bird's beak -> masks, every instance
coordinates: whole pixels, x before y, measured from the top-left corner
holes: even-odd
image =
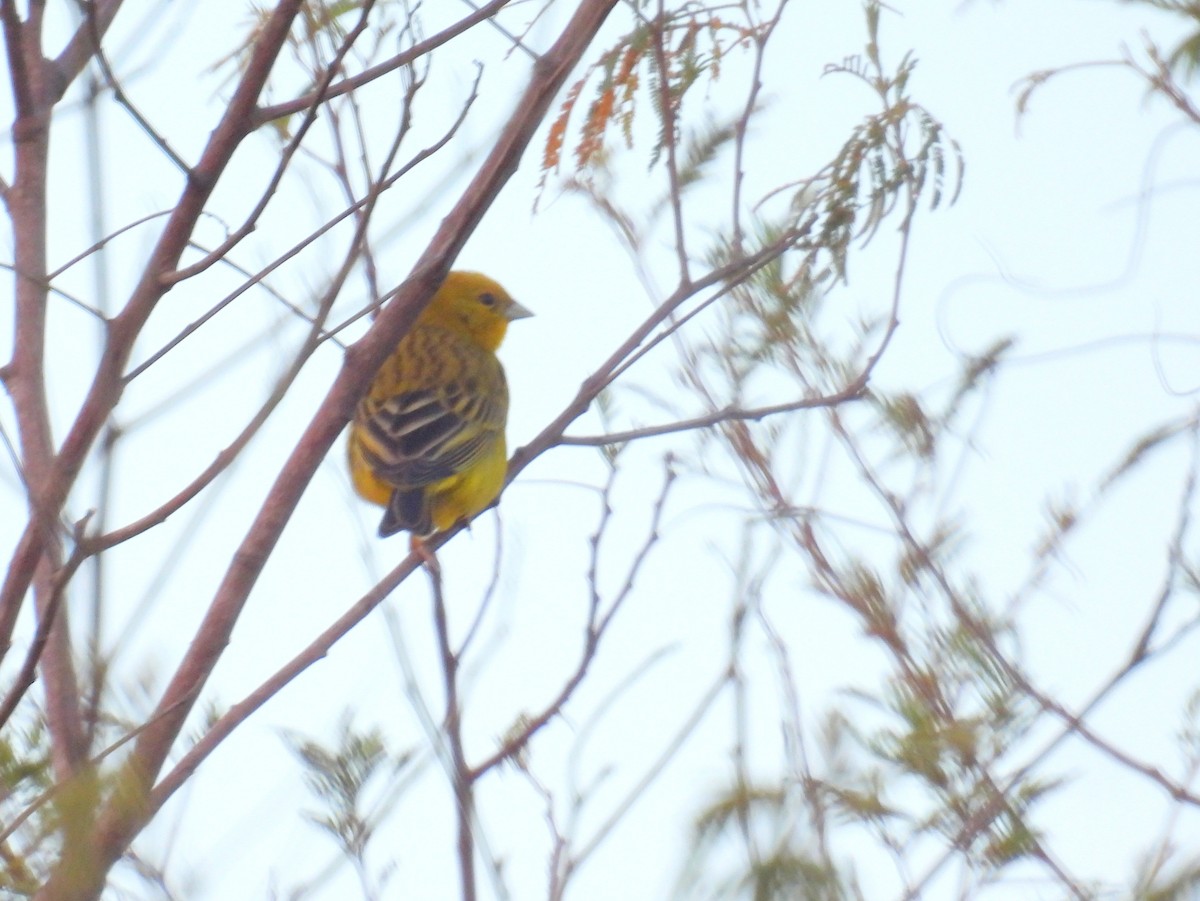
[[[515,300],[513,300],[504,312],[504,317],[509,321],[530,317],[534,314]]]

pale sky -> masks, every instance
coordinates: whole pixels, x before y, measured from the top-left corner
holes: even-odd
[[[901,305],[901,328],[874,377],[877,387],[949,394],[962,358],[1011,333],[1019,341],[1011,364],[972,409],[955,473],[937,473],[943,512],[967,526],[962,558],[993,598],[1004,599],[1027,574],[1048,499],[1083,501],[1143,431],[1191,411],[1200,376],[1188,337],[1198,330],[1197,132],[1122,68],[1081,69],[1044,85],[1018,121],[1016,84],[1034,70],[1139,52],[1142,28],[1171,48],[1181,35],[1173,20],[1137,4],[1017,0],[1001,3],[901,3],[885,14],[880,43],[893,65],[910,48],[919,61],[909,89],[961,145],[967,171],[956,205],[918,215]],[[725,666],[742,526],[754,512],[744,492],[688,472],[673,491],[658,544],[568,714],[532,742],[530,764],[563,805],[573,777],[600,786],[579,819],[582,844],[636,785]],[[338,859],[334,846],[301,816],[314,808],[280,733],[328,739],[348,706],[402,750],[428,747],[378,611],[224,743],[136,846],[146,860],[169,859],[172,890],[185,899],[285,897]],[[539,708],[575,662],[589,592],[585,573],[606,469],[597,451],[565,446],[529,466],[492,512],[440,553],[455,628],[465,629],[492,574],[498,524],[503,538],[499,586],[468,670],[467,743],[482,758],[521,713]],[[533,216],[541,137],[456,264],[492,274],[537,316],[514,326],[501,353],[511,385],[510,449],[532,438],[651,306],[610,228],[552,184]],[[1113,495],[1023,613],[1020,651],[1041,685],[1068,706],[1082,703],[1127,651],[1158,590],[1187,460],[1180,441]],[[210,514],[196,521],[190,509],[110,557],[106,637],[120,647],[121,679],[145,678],[155,699],[287,452],[336,373],[340,353],[330,345],[316,355],[264,432],[218,486]],[[209,700],[233,704],[319,633],[407,551],[405,539],[376,540],[377,511],[350,496],[339,444],[316,476],[253,596],[209,688]],[[274,333],[186,404],[150,418],[130,435],[109,522],[124,523],[162,502],[224,447],[268,391],[302,330],[274,300],[253,293],[133,384],[122,406],[132,423],[230,348],[229,334]],[[750,140],[749,194],[810,174],[873,106],[866,89],[821,70],[861,50],[865,32],[857,3],[793,4],[764,72],[766,106]],[[681,868],[692,818],[730,778],[730,704],[719,703],[579,875],[573,898],[664,899]],[[1069,780],[1033,817],[1056,855],[1076,878],[1125,884],[1166,817],[1162,792],[1076,746],[1039,773]],[[785,554],[764,587],[764,604],[790,650],[806,729],[832,708],[872,721],[842,690],[879,690],[886,662],[844,612],[815,594],[797,558]],[[246,29],[245,14],[211,21],[177,11],[142,40],[177,57],[171,76],[131,79],[134,100],[189,160],[206,139],[230,71],[210,68]],[[451,798],[435,762],[425,759],[423,775],[385,819],[369,863],[397,866],[384,898],[443,899],[456,892]],[[418,107],[411,153],[456,116],[479,58],[488,69],[462,146],[484,146],[528,74],[529,61],[484,27],[439,57]],[[1196,679],[1187,648],[1128,683],[1095,720],[1106,737],[1132,753],[1170,768],[1181,708]],[[516,899],[544,897],[547,842],[541,799],[511,767],[487,778],[479,794],[480,824]],[[636,443],[623,455],[601,558],[600,589],[611,598],[644,537],[667,450],[695,454],[692,438]],[[180,179],[116,109],[108,116],[109,228],[173,203]],[[397,228],[380,265],[385,288],[401,281],[462,183],[426,205],[416,188],[475,168],[454,149],[427,165],[428,183],[388,199],[379,220]],[[325,178],[290,188],[235,256],[252,270],[342,203]],[[889,220],[826,303],[829,325],[886,310],[895,263],[895,220]],[[53,387],[58,435],[72,417],[96,347],[90,319],[65,307],[54,308]],[[386,602],[401,622],[408,656],[430,705],[441,704],[426,579],[418,573]],[[89,244],[77,203],[86,176],[72,137],[57,142],[52,260],[67,260]],[[858,521],[864,549],[887,522],[806,455],[821,448],[796,441],[796,492]],[[750,763],[761,779],[780,778],[779,701],[771,662],[761,649],[751,660],[756,710]],[[266,134],[246,143],[213,203],[229,219],[205,223],[211,244],[235,221],[277,151]],[[168,294],[144,345],[166,340],[242,277],[217,270]],[[872,898],[897,897],[899,882],[888,860],[865,836],[836,850]],[[342,245],[331,239],[328,255],[305,255],[272,283],[300,305],[317,295]],[[108,265],[117,302],[156,232],[148,226],[114,243]],[[638,147],[615,163],[631,205],[662,191]],[[627,385],[672,396],[670,344],[632,371]],[[634,390],[616,391],[619,428],[670,417]],[[725,224],[724,189],[693,208],[696,235]],[[673,286],[666,235],[655,234],[648,259],[664,292]],[[736,53],[709,101],[718,110],[743,91]],[[356,898],[355,875],[345,866],[311,898]],[[114,47],[142,28],[135,4],[117,22]],[[1030,868],[1029,898],[1060,895],[1043,871]],[[1200,819],[1186,811],[1175,834],[1183,846],[1200,840]],[[467,6],[426,9],[428,34]],[[23,517],[0,517],[0,545],[11,547]],[[530,46],[545,47],[557,22],[552,16],[529,33]],[[607,709],[608,694],[652,658],[656,661]],[[770,529],[755,529],[754,559],[769,554]],[[91,274],[83,268],[67,282],[91,297]],[[77,519],[91,502],[83,482],[69,512]],[[362,302],[361,280],[343,292],[346,311]],[[148,52],[141,46],[121,66],[132,77]],[[591,413],[571,433],[603,431]],[[0,349],[12,342],[8,316],[0,318]],[[16,483],[6,472],[3,489],[18,511]],[[957,886],[946,878],[930,894],[948,898]],[[184,535],[186,551],[159,570]],[[714,456],[715,477],[736,472]],[[481,867],[482,898],[495,896]]]

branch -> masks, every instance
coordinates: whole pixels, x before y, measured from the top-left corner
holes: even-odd
[[[472,784],[496,767],[520,754],[536,734],[557,717],[582,683],[595,659],[601,640],[617,614],[631,594],[635,580],[660,537],[660,528],[666,501],[675,480],[674,470],[668,461],[662,485],[653,509],[649,531],[629,565],[624,582],[608,608],[601,614],[597,572],[600,540],[610,520],[612,509],[608,502],[616,470],[612,470],[604,494],[604,503],[600,524],[592,537],[591,568],[587,577],[591,593],[582,649],[575,668],[552,700],[536,715],[522,717],[520,730],[506,736],[501,747],[470,770]]]
[[[779,240],[748,256],[711,270],[699,279],[677,288],[600,366],[581,386],[575,397],[559,415],[528,444],[516,450],[510,461],[506,484],[511,483],[517,474],[548,449],[563,442],[565,429],[587,411],[593,401],[610,383],[616,372],[623,371],[629,358],[636,353],[653,331],[691,297],[707,288],[743,281],[776,258],[794,241],[797,233],[790,233]],[[868,365],[860,378],[868,377],[872,367]]]
[[[410,554],[386,576],[305,648],[242,700],[229,708],[179,760],[175,765],[155,786],[148,799],[147,816],[152,816],[191,776],[203,761],[240,725],[300,674],[327,655],[330,649],[398,587],[423,562],[417,554]]]
[[[473,834],[474,805],[473,774],[466,761],[462,727],[462,711],[459,698],[460,657],[454,652],[451,643],[440,570],[435,563],[427,563],[426,570],[430,579],[434,608],[434,619],[445,694],[445,708],[443,728],[448,748],[448,773],[455,799],[457,852],[463,901],[474,901],[477,895],[474,861],[475,845]]]
[[[94,56],[99,57],[100,42],[123,4],[123,0],[95,0],[84,4],[85,18],[54,62],[58,83],[58,89],[55,99],[61,99],[66,90]],[[103,64],[107,74],[107,65]]]
[[[150,213],[116,229],[61,265],[56,269],[48,273],[46,282],[51,283],[68,270],[93,254],[98,252],[106,247],[108,243],[127,232],[155,219],[170,215],[170,210],[165,210]],[[94,315],[101,316],[98,312],[83,304],[77,299],[59,291],[66,299],[88,310]],[[56,290],[50,283],[51,290]]]
[[[392,187],[419,164],[432,156],[446,145],[457,132],[465,120],[470,107],[478,96],[477,89],[482,72],[478,72],[472,92],[456,119],[439,139],[421,150],[395,172],[389,175],[372,191],[350,205],[295,244],[233,292],[225,297],[124,376],[125,384],[138,377],[251,287],[262,282],[265,278],[349,218],[359,215],[383,193]],[[339,332],[371,310],[377,309],[377,303],[351,317],[328,332],[325,337],[334,338]],[[170,280],[177,280],[187,275],[187,269],[165,276]],[[213,251],[205,251],[207,257],[212,257]]]
[[[830,395],[757,408],[745,409],[727,407],[709,414],[686,420],[594,436],[563,436],[558,443],[562,445],[581,446],[603,446],[626,443],[634,440],[706,428],[726,422],[739,421],[759,421],[770,416],[801,410],[836,406],[846,402],[861,399],[865,394],[865,387],[869,371],[865,370],[847,388]]]
[[[388,174],[399,151],[403,132],[395,139],[382,171],[363,199],[354,203],[350,209],[361,213],[340,269],[331,281],[319,303],[316,316],[306,317],[310,326],[309,334],[289,368],[279,380],[270,396],[233,442],[219,453],[212,463],[181,491],[156,509],[124,527],[86,541],[86,553],[94,554],[128,540],[162,522],[189,502],[227,468],[258,431],[284,397],[305,363],[319,345],[332,336],[324,328],[329,312],[355,265],[364,246],[371,213],[383,192],[412,166],[406,163],[399,173]],[[191,325],[127,377],[132,379],[245,290],[261,281],[302,247],[307,246],[332,226],[327,224],[248,280],[246,284],[218,304],[196,323]],[[452,128],[451,135],[461,123],[461,117]],[[349,211],[335,218],[340,223]]]
[[[666,15],[663,0],[658,0],[658,12],[653,24],[642,18],[652,35],[653,56],[658,72],[658,93],[657,109],[659,113],[666,146],[666,168],[674,232],[674,241],[679,271],[679,280],[682,285],[690,282],[688,254],[686,250],[682,198],[682,188],[676,156],[679,132],[678,111],[680,99],[676,96],[665,46]]]
[[[366,29],[375,0],[367,0],[362,4],[356,24],[344,37],[313,95],[312,104],[307,108],[302,122],[283,150],[278,163],[258,201],[240,226],[231,233],[213,250],[197,261],[177,271],[163,275],[164,283],[172,285],[201,273],[220,260],[256,228],[258,220],[265,211],[283,178],[291,161],[316,119],[319,108],[329,84],[358,38]]]
[[[95,868],[84,887],[62,870],[56,873],[38,901],[80,901],[95,897],[108,870],[155,811],[148,790],[165,761],[199,693],[228,643],[236,620],[306,486],[344,426],[374,374],[444,278],[452,262],[506,182],[516,170],[523,153],[560,88],[615,5],[616,0],[585,0],[548,53],[536,64],[532,80],[483,165],[420,258],[411,277],[391,295],[369,332],[347,350],[343,367],[275,481],[258,514],[232,560],[189,649],[160,701],[152,723],[140,736],[126,766],[132,787],[142,786],[152,804],[130,804],[128,797],[114,798],[99,815],[92,842]]]
[[[54,572],[62,562],[57,515],[64,495],[55,479],[54,447],[45,377],[45,352],[48,294],[47,268],[49,131],[54,100],[51,69],[41,55],[43,6],[31,3],[26,22],[19,23],[14,3],[7,0],[0,4],[17,112],[13,125],[14,184],[5,198],[13,229],[14,346],[5,381],[13,406],[24,473],[29,521],[11,566],[17,577],[6,576],[6,589],[0,599],[3,645],[7,644],[31,581],[39,620],[44,625],[43,640],[27,658],[27,666],[40,655],[53,769],[57,779],[71,779],[86,757],[80,716],[79,695],[65,614],[54,600]]]
[[[182,174],[187,175],[189,168],[186,162],[170,145],[166,139],[151,123],[134,104],[113,70],[101,45],[102,31],[108,25],[94,21],[93,7],[89,7],[88,21],[85,25],[92,24],[91,45],[91,52],[108,88],[117,104],[125,109],[137,125]],[[99,96],[99,86],[93,82],[91,89],[93,96]]]
[[[252,127],[257,128],[271,121],[289,116],[314,106],[319,99],[329,100],[350,92],[384,75],[408,65],[482,21],[491,17],[511,0],[493,0],[454,25],[394,56],[390,59],[369,68],[358,74],[330,86],[322,92],[311,92],[295,99],[256,110],[252,118]]]
[[[4,658],[11,647],[12,636],[26,591],[31,582],[42,553],[43,546],[36,516],[31,516],[10,559],[4,580],[0,587],[0,659]]]
[[[35,633],[27,650],[25,659],[10,688],[0,703],[0,729],[7,723],[30,687],[34,684],[37,666],[45,650],[68,582],[86,557],[77,550],[64,566],[57,569],[50,583],[50,596],[40,609]],[[77,531],[81,532],[83,523]]]
[[[3,27],[3,33],[17,121],[32,115],[35,109],[34,96],[24,52],[24,34],[25,24],[21,22],[14,0],[0,0],[0,21]],[[34,35],[39,41],[41,35]]]
[[[189,237],[219,177],[242,140],[249,134],[249,116],[303,0],[282,0],[260,33],[257,47],[222,118],[213,132],[198,165],[194,168],[132,294],[121,313],[111,320],[100,362],[84,402],[55,459],[44,489],[43,508],[58,513],[88,454],[123,390],[121,374],[144,323],[169,287],[161,281],[160,275],[173,269],[188,244]],[[21,543],[19,565],[11,566],[0,594],[0,620],[24,596],[43,547],[43,538],[35,529],[29,543]]]

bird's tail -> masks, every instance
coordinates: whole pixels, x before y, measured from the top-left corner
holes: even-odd
[[[397,488],[392,492],[379,528],[379,536],[385,537],[400,531],[408,531],[417,537],[424,538],[432,534],[434,530],[429,499],[423,488]]]

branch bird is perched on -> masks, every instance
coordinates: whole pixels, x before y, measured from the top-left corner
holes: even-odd
[[[418,539],[451,529],[459,520],[469,520],[488,506],[500,494],[507,467],[505,431],[509,395],[503,369],[495,354],[511,321],[532,315],[494,281],[480,273],[452,271],[375,377],[368,393],[358,405],[350,430],[348,449],[351,478],[359,496],[386,509],[378,531],[383,537],[405,529]]]

